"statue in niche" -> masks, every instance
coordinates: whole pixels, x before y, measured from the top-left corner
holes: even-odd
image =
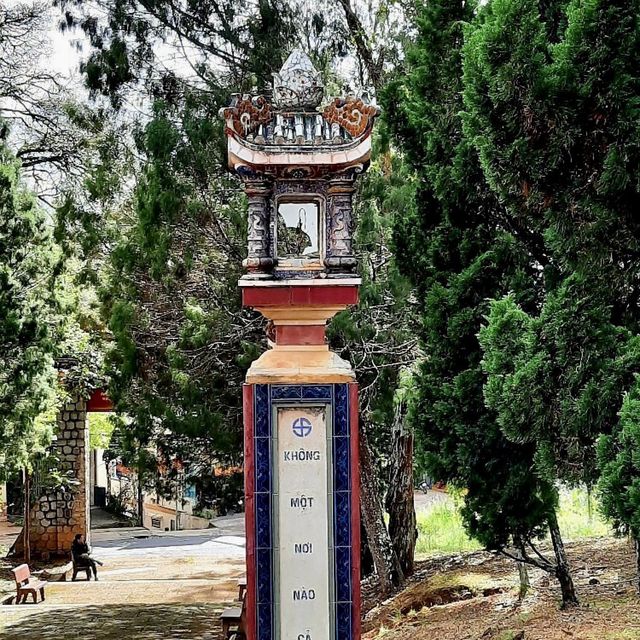
[[[279,257],[288,258],[319,258],[318,243],[318,210],[316,204],[307,204],[302,206],[291,203],[281,205],[278,209],[277,236]]]

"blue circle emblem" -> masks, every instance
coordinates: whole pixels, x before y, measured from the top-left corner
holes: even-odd
[[[312,424],[306,417],[300,417],[293,421],[292,429],[294,434],[298,437],[306,437],[311,434],[312,428]]]

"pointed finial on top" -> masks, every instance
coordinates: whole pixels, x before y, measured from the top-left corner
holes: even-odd
[[[315,68],[309,56],[299,48],[295,48],[284,63],[279,73],[274,74],[274,106],[282,108],[307,109],[315,109],[322,100],[324,92],[320,74]]]

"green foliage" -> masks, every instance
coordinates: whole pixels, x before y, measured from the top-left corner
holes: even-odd
[[[636,540],[640,539],[640,390],[638,378],[635,383],[625,397],[620,413],[620,420],[614,432],[609,435],[603,435],[598,442],[598,454],[601,470],[601,475],[598,488],[602,511],[613,523],[619,533],[630,533]]]
[[[421,316],[420,335],[425,355],[416,375],[417,394],[409,413],[426,468],[433,478],[467,490],[461,515],[471,534],[487,547],[498,548],[540,536],[557,501],[552,481],[537,474],[533,467],[534,445],[511,441],[503,433],[493,411],[485,406],[483,394],[484,377],[481,366],[481,351],[477,336],[488,308],[488,300],[512,290],[520,303],[531,309],[539,283],[520,239],[520,228],[510,233],[498,223],[505,218],[505,211],[484,178],[476,152],[466,139],[459,113],[462,107],[462,44],[464,23],[475,19],[474,3],[431,2],[419,11],[417,41],[408,49],[405,75],[392,83],[385,94],[385,113],[417,173],[419,187],[415,206],[399,210],[394,220],[394,241],[398,264],[415,286]]]
[[[570,490],[563,490],[560,494],[560,506],[558,514],[558,522],[565,538],[570,541],[587,538],[604,537],[610,535],[610,524],[601,516],[602,504],[601,499],[595,497],[593,493],[582,488],[574,488]]]
[[[105,450],[109,447],[112,435],[117,422],[113,420],[110,414],[100,413],[91,413],[89,416],[89,430],[90,446],[91,450],[101,449]]]
[[[628,387],[640,362],[639,339],[628,332],[611,324],[610,313],[600,302],[593,287],[574,276],[562,283],[558,290],[549,294],[539,317],[531,317],[525,313],[509,298],[493,303],[487,326],[480,332],[480,339],[484,352],[483,366],[488,377],[485,392],[486,403],[497,412],[502,429],[514,440],[529,441],[537,446],[537,460],[540,471],[551,477],[561,477],[568,481],[592,483],[597,475],[592,445],[600,433],[610,433],[617,419],[616,413],[620,402],[620,390]]]
[[[488,182],[507,207],[507,223],[527,229],[523,242],[544,275],[544,294],[534,312],[519,309],[512,299],[494,304],[487,329],[481,334],[487,375],[486,401],[498,413],[500,425],[511,438],[536,444],[536,463],[541,474],[594,484],[598,475],[594,444],[600,434],[619,432],[617,415],[624,390],[629,388],[638,369],[638,230],[640,130],[638,120],[640,79],[636,71],[640,39],[637,3],[574,0],[550,3],[551,11],[540,11],[539,3],[528,0],[493,0],[468,36],[464,48],[464,130],[477,149]]]
[[[51,438],[53,421],[49,418],[58,400],[56,372],[54,368],[55,340],[61,321],[56,278],[60,271],[61,255],[51,236],[44,213],[20,182],[18,164],[4,146],[0,146],[0,476],[4,477],[22,467],[30,467],[32,455],[42,451]]]
[[[236,182],[223,171],[222,129],[215,117],[224,97],[200,91],[185,93],[177,104],[157,100],[153,117],[136,135],[139,155],[146,159],[136,185],[126,227],[122,228],[109,260],[101,295],[115,347],[108,353],[107,366],[111,381],[109,391],[118,412],[129,420],[116,431],[111,455],[118,455],[140,473],[146,485],[157,481],[159,491],[174,492],[182,461],[187,478],[212,473],[216,465],[238,465],[242,454],[242,412],[240,388],[247,366],[260,347],[263,326],[241,307],[237,286],[245,244],[246,204]],[[158,479],[158,467],[164,472]]]
[[[609,288],[615,317],[627,321],[637,305],[633,265],[638,255],[638,222],[634,213],[638,208],[639,147],[638,100],[640,84],[637,69],[640,35],[637,20],[637,3],[593,1],[554,2],[556,15],[539,14],[539,3],[531,0],[496,0],[490,4],[483,24],[471,31],[465,49],[465,129],[479,151],[486,176],[494,189],[508,205],[510,219],[529,228],[537,246],[543,238],[546,258],[532,252],[542,265],[563,271],[583,269]]]
[[[435,506],[426,513],[422,512],[417,512],[418,537],[416,552],[419,556],[436,554],[455,553],[475,551],[481,548],[480,544],[470,538],[465,530],[462,518],[459,511],[454,504],[446,503]]]
[[[217,516],[224,516],[242,511],[244,507],[242,498],[244,483],[244,477],[242,470],[237,470],[227,473],[217,474],[203,474],[194,479],[198,497],[197,510],[204,512],[211,511]]]

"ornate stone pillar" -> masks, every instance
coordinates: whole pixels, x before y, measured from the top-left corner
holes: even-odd
[[[242,263],[251,277],[265,277],[269,275],[275,264],[273,249],[272,235],[270,227],[270,214],[273,186],[271,178],[263,176],[245,179],[245,189],[248,200],[248,256]]]
[[[370,160],[372,128],[379,109],[354,96],[338,97],[319,112],[324,93],[319,73],[305,52],[294,50],[274,79],[272,103],[261,96],[242,95],[220,112],[225,121],[229,167],[243,179],[249,203],[247,274],[240,279],[244,306],[258,310],[268,321],[269,349],[250,366],[244,388],[245,445],[245,512],[247,543],[246,640],[360,640],[360,527],[358,417],[358,388],[351,365],[329,350],[325,334],[327,322],[339,312],[357,303],[360,280],[356,275],[352,203],[356,176],[366,170]],[[281,257],[277,246],[278,234],[295,239],[295,243],[282,243]]]
[[[327,235],[325,265],[330,272],[337,273],[354,273],[357,263],[353,248],[353,233],[354,229],[353,216],[354,177],[341,175],[328,180],[327,197]]]

